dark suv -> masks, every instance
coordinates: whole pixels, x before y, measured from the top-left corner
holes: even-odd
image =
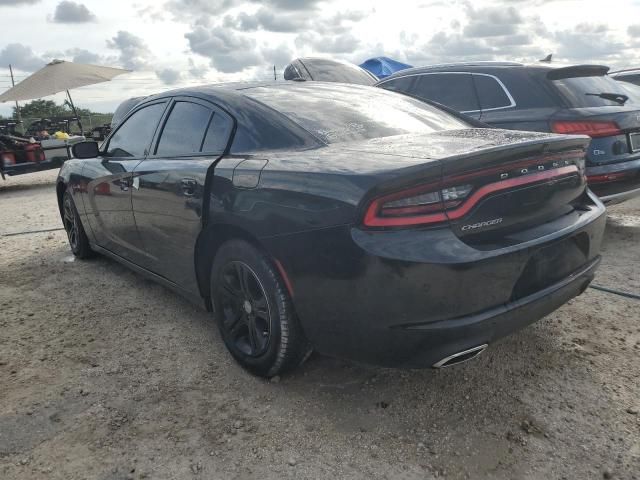
[[[587,172],[590,188],[606,202],[612,203],[619,202],[640,194],[640,87],[613,80],[608,74],[609,67],[596,65],[582,65],[562,67],[513,63],[483,62],[477,63],[453,64],[414,68],[400,71],[377,83],[379,87],[408,94],[415,97],[438,102],[492,126],[509,129],[589,135],[592,139],[587,152]]]

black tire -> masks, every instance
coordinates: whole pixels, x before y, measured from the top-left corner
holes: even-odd
[[[311,352],[311,346],[305,337],[297,318],[287,289],[279,273],[271,261],[255,247],[243,240],[231,240],[222,245],[218,251],[214,260],[211,273],[211,295],[215,318],[226,346],[237,362],[253,374],[269,378],[289,371],[301,365]]]
[[[72,197],[66,190],[63,197],[62,210],[62,216],[64,227],[66,231],[72,252],[77,258],[84,259],[91,257],[95,254],[91,249],[89,241],[85,231],[83,227]]]

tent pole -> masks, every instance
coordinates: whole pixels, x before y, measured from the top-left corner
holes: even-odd
[[[16,109],[16,116],[17,122],[20,127],[21,133],[25,132],[19,105],[17,100],[15,101]],[[12,66],[10,63],[9,67],[12,85],[12,87],[15,87],[14,75],[13,74]]]
[[[67,95],[74,114],[76,116],[78,125],[79,125],[81,135],[85,136],[84,135],[83,127],[81,122],[80,117],[77,112],[76,108],[71,97],[69,90],[66,90]]]

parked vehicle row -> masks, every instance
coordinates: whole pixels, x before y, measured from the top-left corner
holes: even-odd
[[[495,127],[522,130],[589,135],[592,139],[587,152],[587,175],[590,188],[606,203],[618,202],[640,194],[640,89],[628,89],[608,76],[609,67],[596,65],[581,65],[562,67],[540,64],[536,65],[485,63],[481,64],[461,64],[404,70],[384,79],[377,86],[440,102]]]
[[[606,203],[615,203],[640,195],[640,87],[615,80],[637,81],[640,76],[637,70],[624,71],[608,76],[609,67],[598,65],[553,66],[549,63],[525,64],[509,62],[477,62],[473,63],[459,63],[403,69],[377,82],[376,86],[442,104],[493,127],[504,129],[589,135],[592,139],[587,152],[587,175],[590,188]],[[295,59],[312,70],[316,61],[322,62],[323,68],[311,80],[330,81],[339,76],[344,77],[358,67],[344,68],[343,63],[335,62],[330,66],[331,59]]]
[[[268,377],[296,368],[313,349],[325,354],[387,366],[444,367],[475,357],[497,339],[543,317],[583,291],[595,275],[605,222],[605,207],[586,187],[585,156],[590,137],[480,128],[478,122],[404,94],[370,86],[315,82],[231,84],[177,90],[140,99],[124,116],[101,145],[89,141],[73,146],[74,159],[63,164],[56,184],[60,211],[73,253],[81,259],[100,252],[160,282],[213,312],[226,346],[239,363],[253,373]]]

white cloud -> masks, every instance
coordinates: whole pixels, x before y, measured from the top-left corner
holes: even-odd
[[[15,6],[28,5],[32,5],[40,2],[42,0],[0,0],[0,7],[7,6]]]
[[[623,54],[625,44],[621,41],[615,38],[607,25],[603,24],[596,24],[585,23],[574,26],[574,28],[556,32],[555,36],[558,46],[558,54],[562,57],[569,58],[573,61],[583,61],[600,59],[600,63],[609,64],[611,59],[616,59]]]
[[[111,0],[104,2],[77,0],[0,0],[3,28],[0,44],[0,73],[8,73],[5,68],[10,62],[20,72],[35,71],[53,58],[62,58],[79,62],[119,66],[134,69],[137,73],[103,85],[81,89],[77,93],[79,101],[108,103],[127,95],[142,95],[161,91],[169,83],[179,86],[197,83],[270,78],[274,64],[280,71],[290,59],[300,56],[330,56],[359,63],[372,56],[385,55],[417,65],[472,60],[513,60],[534,62],[549,53],[554,53],[554,61],[566,63],[604,63],[620,69],[640,64],[640,3],[636,0],[617,0],[615,9],[608,2],[582,2],[578,0],[425,0],[418,2],[390,2],[386,0],[172,0]],[[53,16],[57,6],[68,3],[83,6],[99,21],[70,26],[47,22],[47,11]],[[5,113],[6,105],[1,104],[0,113]]]
[[[88,23],[97,21],[96,16],[83,4],[67,0],[64,0],[59,3],[56,8],[53,16],[52,21],[56,23]]]
[[[164,68],[155,72],[157,76],[164,84],[169,85],[174,85],[178,83],[181,79],[181,73],[179,70],[172,68]]]
[[[119,51],[119,55],[118,59],[120,64],[125,68],[135,70],[143,70],[149,68],[153,55],[146,43],[143,39],[129,32],[120,30],[116,33],[118,34],[107,41],[107,46],[112,49]]]
[[[31,47],[18,43],[12,43],[5,46],[0,52],[0,66],[11,65],[15,69],[22,70],[28,72],[32,72],[45,66],[46,60],[34,53]]]
[[[263,60],[256,50],[256,41],[250,37],[237,33],[233,30],[225,27],[211,29],[200,26],[196,26],[193,30],[185,35],[193,52],[210,59],[211,65],[219,71],[228,73],[237,72],[249,67],[258,65]]]
[[[518,33],[518,26],[523,23],[523,19],[516,9],[512,7],[507,8],[501,7],[493,7],[477,9],[470,7],[468,13],[469,21],[464,30],[464,35],[469,38],[480,37],[491,37],[505,35],[513,35]]]

